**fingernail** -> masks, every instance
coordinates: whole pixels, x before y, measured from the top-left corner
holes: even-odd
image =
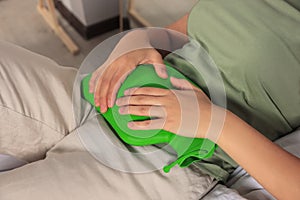
[[[161,68],[161,72],[164,78],[167,78],[168,76],[167,72],[165,68]]]
[[[132,128],[133,127],[133,123],[131,122],[129,122],[128,125],[129,128]]]
[[[120,100],[118,99],[117,98],[116,103],[119,107],[120,103]]]
[[[128,89],[124,91],[124,95],[128,95],[129,93],[129,89]]]
[[[120,114],[124,114],[125,109],[123,108],[125,107],[121,107],[120,109],[119,107],[119,112]]]
[[[102,105],[99,107],[101,108],[101,112],[104,113],[107,111],[107,110],[106,106]]]

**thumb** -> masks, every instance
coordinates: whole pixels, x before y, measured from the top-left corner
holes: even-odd
[[[97,70],[93,72],[89,82],[89,91],[90,93],[94,93],[98,78],[101,76],[104,69],[104,66],[103,65],[105,64],[101,65],[100,68],[99,66]]]
[[[170,77],[171,84],[176,88],[183,90],[191,90],[196,88],[190,83],[190,82],[185,79],[179,79],[174,77]]]
[[[157,57],[154,61],[153,59],[153,63],[152,63],[158,76],[161,78],[165,78],[164,79],[168,78],[168,73],[167,75],[166,67],[164,63],[162,58],[160,56],[158,59]]]

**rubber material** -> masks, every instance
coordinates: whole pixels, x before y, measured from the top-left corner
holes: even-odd
[[[128,128],[127,123],[132,121],[146,120],[150,118],[145,116],[125,115],[120,115],[118,110],[119,108],[116,104],[113,107],[108,109],[106,113],[102,114],[106,120],[125,143],[135,146],[143,146],[155,144],[167,143],[174,149],[177,154],[178,159],[163,168],[164,172],[169,172],[171,168],[177,164],[181,167],[186,167],[195,161],[210,157],[212,156],[217,145],[208,139],[200,138],[191,138],[180,136],[164,130],[133,130]],[[158,77],[152,65],[140,65],[129,75],[123,83],[118,92],[117,97],[118,98],[124,95],[124,90],[135,87],[155,87],[171,89],[175,89],[170,82],[170,78],[164,79]],[[89,92],[89,81],[91,77],[91,73],[82,80],[82,90],[83,98],[94,105],[94,95]],[[166,63],[167,72],[170,77],[174,77],[191,81]],[[99,106],[94,108],[101,114]]]

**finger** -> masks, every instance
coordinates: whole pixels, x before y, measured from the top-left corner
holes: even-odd
[[[151,106],[147,105],[145,106],[123,106],[119,108],[119,113],[123,115],[129,114],[134,115],[140,116],[163,117],[165,116],[164,108],[160,106]]]
[[[139,95],[137,96],[128,96],[122,97],[118,99],[117,99],[116,103],[118,106],[135,105],[154,105],[159,106],[163,104],[163,100],[162,97],[156,96],[151,96]]]
[[[97,70],[93,72],[91,78],[89,82],[89,91],[90,93],[94,93],[97,82],[99,78],[105,70],[106,69],[105,65],[106,67],[106,61],[105,63],[101,65],[101,66],[97,68]]]
[[[169,77],[168,76],[167,72],[166,67],[162,60],[160,61],[156,61],[153,65],[158,76],[165,79]]]
[[[100,106],[100,103],[99,91],[100,91],[102,79],[100,78],[98,78],[95,88],[94,95],[94,102],[96,107]],[[101,111],[102,113],[102,111],[101,107],[100,107]]]
[[[161,55],[158,51],[154,49],[153,49],[148,50],[152,53],[150,53],[149,60],[152,62],[146,62],[152,64],[153,64],[155,70],[158,76],[162,78],[168,78],[168,73],[167,75],[166,67],[163,60]]]
[[[102,74],[99,78],[98,81],[94,95],[95,100],[95,104],[96,106],[100,106],[101,112],[104,113],[107,111],[107,91],[110,85],[110,81],[113,75],[112,70],[114,70],[113,67],[109,66]]]
[[[101,72],[97,70],[92,74],[92,75],[89,82],[89,91],[90,93],[94,93],[96,83],[98,79],[101,74]]]
[[[124,95],[141,95],[158,96],[164,96],[169,94],[170,90],[166,89],[159,88],[153,87],[141,87],[137,88],[131,88],[124,91]]]
[[[174,77],[170,77],[171,84],[176,88],[183,90],[189,90],[196,89],[196,87],[191,84],[188,80],[184,79],[179,79]]]
[[[108,106],[111,107],[113,107],[114,104],[116,99],[117,93],[122,84],[127,77],[131,72],[132,70],[127,71],[125,67],[119,67],[119,69],[117,73],[115,73],[111,81],[110,82],[110,86],[107,93],[108,102]],[[134,69],[135,67],[136,66],[131,67]]]
[[[148,130],[159,129],[163,129],[165,122],[166,121],[162,118],[158,119],[151,120],[139,121],[133,121],[128,123],[128,128],[132,129],[133,130]]]

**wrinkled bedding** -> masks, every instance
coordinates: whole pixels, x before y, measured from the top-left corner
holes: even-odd
[[[75,125],[71,100],[73,84],[76,76],[76,69],[59,66],[49,59],[8,43],[0,42],[0,83],[1,87],[0,100],[0,139],[0,154],[5,154],[30,163],[18,168],[0,173],[0,200],[17,199],[65,199],[99,199],[99,197],[107,199],[198,199],[210,189],[215,183],[214,179],[208,175],[204,175],[197,167],[191,167],[183,169],[177,167],[173,169],[168,175],[161,170],[153,170],[137,173],[117,170],[96,159],[84,146],[79,136],[82,131],[88,136],[89,132],[79,130],[89,130],[99,123],[103,123],[103,119],[97,117],[91,118],[97,122],[89,124],[90,120],[79,127]],[[109,129],[99,133],[103,136],[108,136],[115,145],[123,145]],[[114,158],[111,163],[121,163],[131,165],[130,161],[125,158],[119,157],[119,159]],[[102,155],[108,155],[107,160],[113,158],[110,149],[102,149]],[[149,166],[149,162],[144,162],[143,158],[135,158],[136,162],[144,166]],[[162,152],[168,160],[173,156],[168,152]],[[146,149],[141,147],[133,150],[141,152]]]
[[[215,185],[211,184],[211,190],[201,198],[201,199],[206,200],[231,199],[243,199],[243,198],[255,200],[275,200],[275,198],[270,194],[254,179],[244,170],[239,166],[231,175],[228,182],[224,185],[219,184]],[[300,143],[300,130],[296,130],[296,131],[276,141],[277,144],[284,148],[284,149],[300,158],[300,151],[299,147]],[[12,157],[8,157],[7,155],[0,155],[0,170],[7,170],[18,167],[24,164],[24,161],[19,161]]]
[[[252,199],[262,199],[263,194],[265,199],[272,199],[243,169],[238,168],[229,179],[227,186],[218,184],[212,177],[205,175],[195,166],[183,169],[175,167],[170,174],[165,174],[162,170],[136,174],[132,174],[116,170],[98,161],[83,145],[79,134],[84,133],[88,136],[88,132],[79,130],[88,130],[102,120],[94,116],[95,123],[91,120],[83,126],[70,131],[66,137],[57,142],[57,137],[40,137],[38,143],[31,142],[35,129],[26,132],[26,129],[1,129],[1,139],[9,140],[11,133],[15,143],[20,145],[9,148],[4,145],[0,145],[0,165],[4,171],[18,166],[18,168],[0,173],[0,199],[69,199],[96,199],[100,196],[110,199],[117,199],[121,197],[127,199],[137,198],[142,199],[216,199],[220,198],[243,199],[236,191],[247,198],[251,196]],[[43,66],[42,70],[51,77],[58,73],[69,72],[70,69],[59,66],[50,60],[15,46],[5,43],[0,43],[1,56],[0,63],[1,76],[11,74],[18,75],[21,81],[20,71],[24,70],[31,75],[29,80],[38,82],[41,80],[40,73],[36,73]],[[16,110],[7,109],[7,104],[2,103],[9,97],[4,95],[5,90],[1,90],[2,104],[0,110],[8,114],[0,119],[9,123],[36,127],[37,122],[35,118],[38,113],[31,113],[31,119],[20,109],[16,115]],[[277,143],[299,156],[300,130],[281,139]],[[64,82],[58,81],[48,85],[52,89],[69,90]],[[16,104],[15,109],[21,108],[17,102],[22,102],[22,108],[28,110],[37,104],[28,104],[29,101],[23,101],[18,101],[11,102]],[[50,117],[49,122],[44,121],[38,127],[46,128],[59,129],[53,125]],[[55,108],[57,113],[62,113],[55,104],[43,102],[46,110]],[[17,87],[11,88],[2,76],[0,81],[4,81],[1,85],[5,83],[9,92],[11,89],[27,87],[24,83]],[[41,160],[44,150],[49,143],[57,143],[47,149],[46,158]],[[104,149],[103,154],[109,162],[110,158],[109,149]],[[105,136],[111,137],[112,141],[119,141],[106,131]],[[166,161],[172,157],[172,153],[166,152]],[[24,151],[28,147],[32,148],[32,145],[37,151]],[[59,132],[49,132],[49,134],[57,134],[61,137]],[[31,163],[19,168],[19,166],[31,161]],[[23,94],[22,99],[31,98]],[[13,51],[18,57],[11,57]],[[126,164],[126,159],[119,163]],[[135,151],[141,151],[146,150],[141,148]],[[118,159],[110,161],[118,163]],[[57,127],[63,127],[59,123]],[[139,158],[133,158],[138,162]],[[70,76],[71,82],[74,77]],[[33,110],[39,109],[35,106]],[[106,125],[102,124],[105,130]],[[30,61],[29,65],[26,61]]]

